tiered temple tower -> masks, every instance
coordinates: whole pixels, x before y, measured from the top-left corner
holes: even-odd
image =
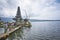
[[[18,23],[21,23],[22,22],[22,18],[21,14],[20,7],[18,7],[16,16],[14,16],[16,17],[12,19],[14,20]]]

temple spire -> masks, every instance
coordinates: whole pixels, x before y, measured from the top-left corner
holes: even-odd
[[[16,17],[17,18],[18,18],[22,19],[21,14],[20,7],[18,6]]]
[[[21,22],[22,18],[20,8],[18,5],[17,13],[14,19],[13,17],[13,21],[14,20],[17,22]]]

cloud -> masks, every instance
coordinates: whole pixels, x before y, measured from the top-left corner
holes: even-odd
[[[5,17],[14,17],[16,15],[16,11],[17,11],[17,6],[20,6],[23,19],[24,17],[26,17],[26,14],[25,13],[27,13],[27,14],[31,19],[60,19],[60,3],[59,0],[1,0],[0,3],[1,6],[0,6],[0,11],[1,11],[0,14],[2,14],[0,15],[1,16],[1,15],[4,15]],[[24,10],[26,10],[24,11]],[[26,11],[26,12],[25,12]]]
[[[15,0],[11,1],[13,0],[0,0],[0,17],[10,17],[15,15],[16,13],[16,11],[17,7],[16,9],[17,6],[15,5],[19,4],[15,1],[17,0],[13,1]]]

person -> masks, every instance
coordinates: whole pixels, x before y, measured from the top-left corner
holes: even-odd
[[[11,31],[12,29],[12,25],[10,24],[13,24],[9,22],[8,25],[8,30]]]
[[[3,27],[4,22],[2,20],[0,23],[0,28],[4,28]]]
[[[8,23],[6,22],[3,24],[5,31],[4,33],[6,33],[8,28]]]
[[[14,22],[14,26],[16,26],[16,22]]]
[[[12,28],[15,28],[14,23],[13,21],[11,24]]]

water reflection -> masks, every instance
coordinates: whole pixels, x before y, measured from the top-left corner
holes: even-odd
[[[22,36],[26,35],[23,33],[28,29],[30,29],[30,27],[21,27],[21,28],[8,37],[6,40],[23,40],[25,38]]]

